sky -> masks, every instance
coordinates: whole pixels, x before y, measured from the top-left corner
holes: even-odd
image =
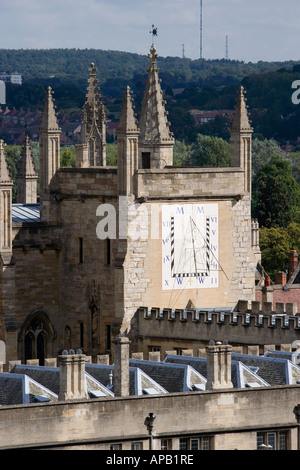
[[[148,53],[152,43],[152,23],[157,29],[158,35],[153,38],[159,56],[184,56],[193,59],[200,58],[200,0],[0,0],[0,49],[14,49],[89,48],[130,52],[144,55]],[[228,39],[228,58],[247,62],[270,61],[300,60],[300,4],[299,0],[202,0],[202,57],[206,59],[221,59],[226,57],[226,35]]]

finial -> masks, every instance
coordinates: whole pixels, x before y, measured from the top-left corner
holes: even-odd
[[[151,60],[153,63],[158,57],[158,53],[157,55],[156,49],[153,43],[150,50],[150,54],[148,54],[148,56]]]
[[[150,32],[150,33],[152,36],[152,45],[154,45],[154,36],[158,36],[158,28],[153,25],[155,24],[152,24],[152,28]]]

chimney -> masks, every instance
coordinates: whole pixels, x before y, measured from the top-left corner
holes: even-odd
[[[60,374],[60,380],[59,401],[71,400],[74,399],[87,398],[85,386],[85,368],[86,356],[80,353],[76,354],[72,349],[68,352],[63,350],[63,354],[59,356]]]
[[[287,280],[287,276],[285,272],[278,272],[276,275],[275,284],[278,285],[282,285],[282,286],[286,285]]]
[[[114,339],[114,395],[121,397],[129,396],[129,342],[129,338],[122,336]]]
[[[231,357],[232,347],[227,344],[223,344],[220,342],[215,343],[217,344],[210,345],[206,348],[207,360],[207,379],[206,390],[212,390],[234,388],[231,380]]]
[[[289,279],[291,279],[292,275],[296,269],[298,264],[298,254],[296,250],[291,250],[289,254]]]
[[[271,280],[269,275],[266,275],[265,278],[265,287],[270,287],[271,285]]]

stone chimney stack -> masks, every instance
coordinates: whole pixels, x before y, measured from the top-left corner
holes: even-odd
[[[85,368],[86,356],[82,354],[77,354],[72,350],[68,352],[63,350],[63,354],[59,356],[60,374],[60,381],[59,400],[61,401],[84,398],[87,398],[85,383]]]
[[[296,250],[291,250],[289,254],[289,278],[290,280],[292,276],[297,267],[298,263],[298,254]]]
[[[286,285],[287,281],[287,274],[284,272],[277,272],[276,275],[275,284],[278,285],[282,285],[282,286]]]
[[[130,395],[129,388],[129,338],[121,336],[114,340],[114,392],[115,396],[124,397]]]
[[[210,345],[206,348],[207,360],[207,379],[206,390],[212,390],[234,388],[231,379],[231,357],[232,347],[228,345],[218,342],[214,345]]]

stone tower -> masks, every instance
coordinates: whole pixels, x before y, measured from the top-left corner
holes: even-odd
[[[251,145],[253,129],[250,124],[246,101],[244,88],[240,87],[238,94],[237,105],[236,103],[234,119],[231,130],[231,167],[241,167],[245,172],[245,191],[251,195],[251,176],[252,158]]]
[[[134,194],[133,181],[134,172],[138,169],[138,145],[139,129],[135,117],[133,106],[133,101],[131,95],[131,91],[130,86],[126,88],[125,95],[117,133],[118,145],[118,191],[119,195],[123,195]]]
[[[32,157],[29,139],[26,135],[25,143],[22,150],[21,159],[19,170],[17,176],[17,203],[37,203],[37,184],[38,176],[35,170]]]
[[[80,166],[84,167],[91,166],[106,166],[106,121],[105,110],[101,100],[101,96],[99,92],[98,81],[96,77],[96,72],[97,70],[93,62],[90,67],[90,74],[85,102],[82,115],[82,145],[77,146],[76,166]]]
[[[41,214],[41,218],[45,213],[46,207],[47,205],[49,184],[53,176],[60,167],[60,136],[61,130],[59,127],[55,110],[54,101],[52,96],[53,94],[52,88],[48,86],[39,132],[40,167],[40,192]]]
[[[165,102],[163,99],[162,92],[158,75],[157,58],[156,47],[152,45],[149,56],[150,60],[150,67],[148,70],[148,78],[140,115],[139,161],[139,168],[162,168],[173,165],[173,154],[174,138],[169,128],[170,124],[167,118],[167,112],[165,109]]]

